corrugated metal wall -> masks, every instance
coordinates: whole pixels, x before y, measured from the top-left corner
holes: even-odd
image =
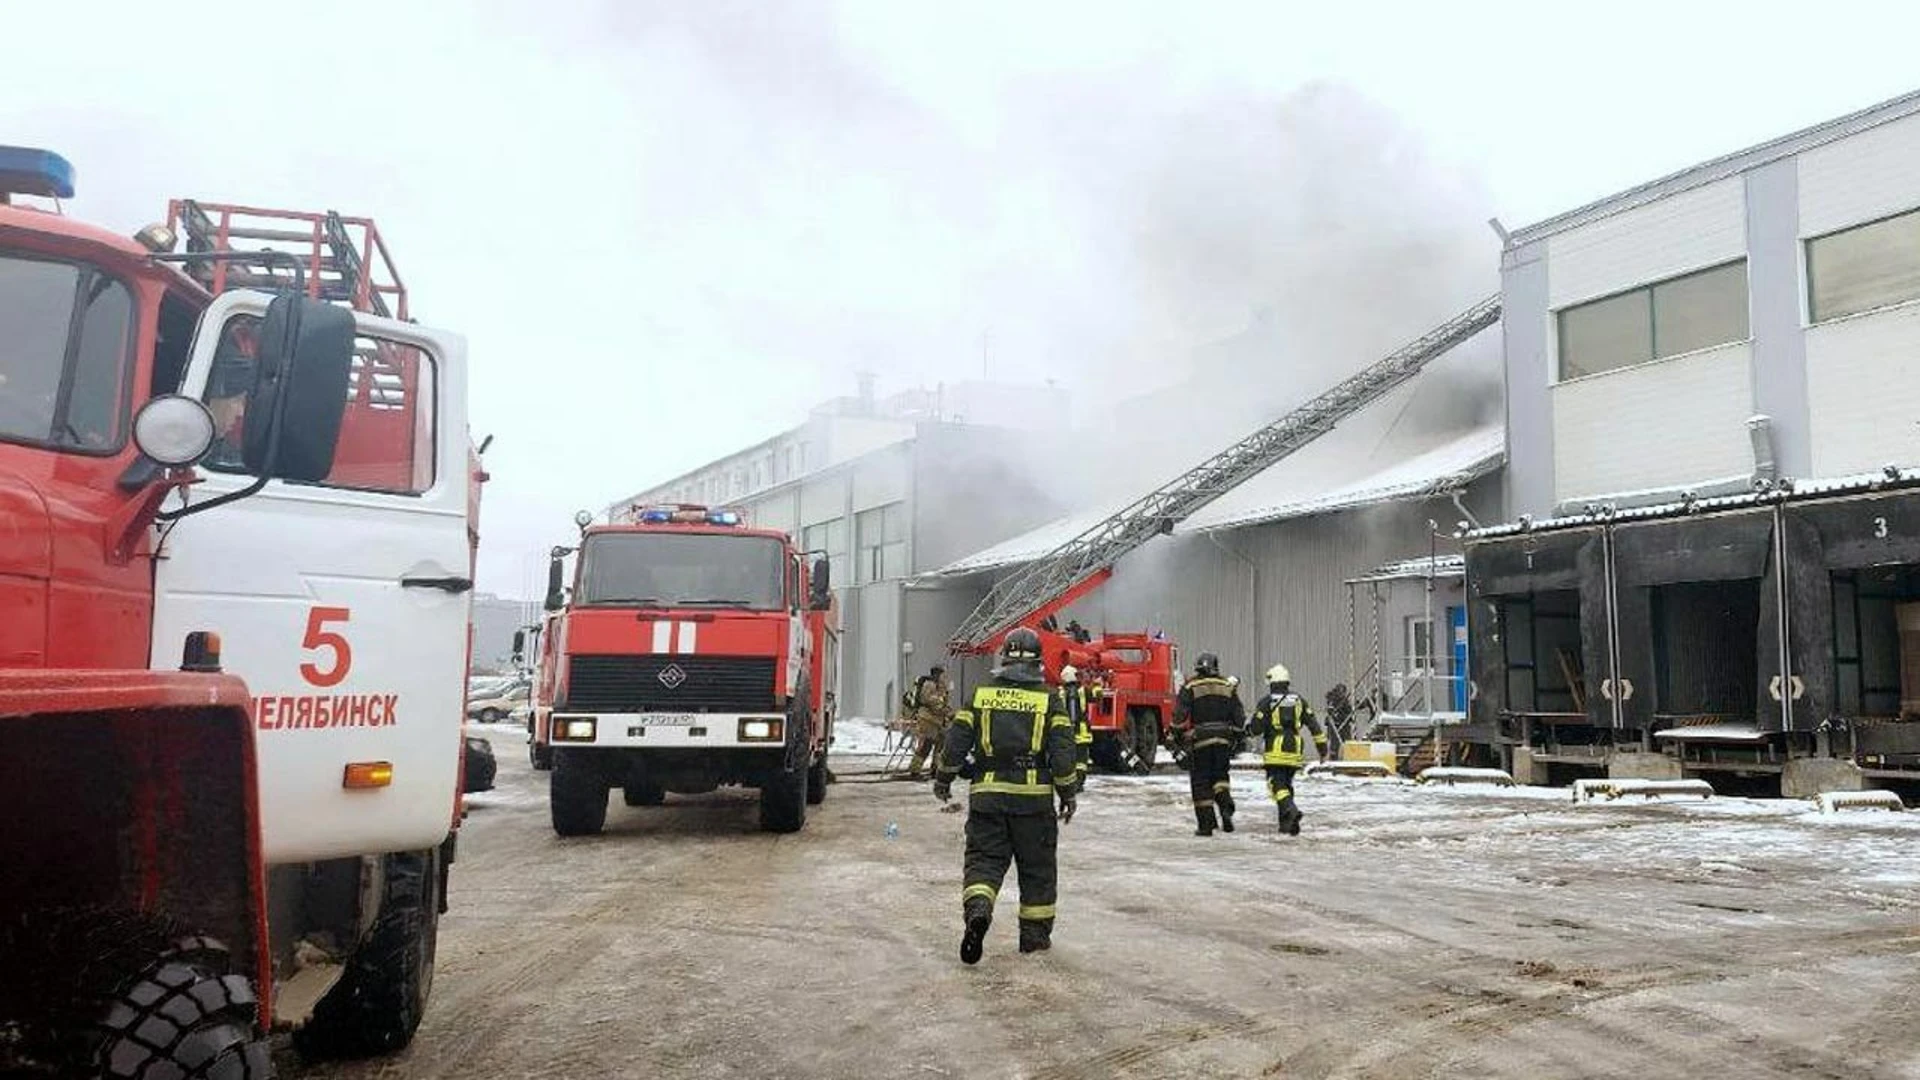
[[[1108,585],[1066,614],[1095,630],[1162,628],[1180,644],[1184,667],[1202,650],[1219,653],[1225,671],[1256,687],[1265,668],[1278,661],[1288,664],[1298,684],[1318,702],[1330,686],[1349,679],[1349,613],[1346,580],[1386,563],[1429,554],[1429,520],[1438,521],[1444,534],[1437,544],[1440,555],[1459,552],[1450,536],[1460,515],[1447,499],[1382,505],[1217,533],[1218,543],[1207,536],[1179,536],[1151,544],[1121,562]],[[1498,478],[1476,483],[1468,501],[1484,519],[1497,519]],[[1363,596],[1358,629],[1361,649],[1371,650]]]

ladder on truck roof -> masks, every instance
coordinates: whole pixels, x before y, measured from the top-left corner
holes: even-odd
[[[1501,305],[1497,294],[1482,301],[1137,500],[996,584],[957,630],[949,647],[956,654],[984,651],[1022,620],[1063,607],[1102,579],[1120,558],[1161,534],[1223,494],[1305,446],[1421,371],[1428,363],[1499,321]]]
[[[388,318],[409,319],[406,289],[375,224],[368,218],[346,217],[334,211],[312,212],[277,210],[176,199],[169,202],[168,225],[185,238],[188,254],[277,249],[299,259],[305,267],[306,291],[310,296]],[[243,287],[278,292],[292,287],[291,271],[271,263],[248,263],[219,260],[189,260],[184,264],[189,275],[214,294]],[[242,241],[256,242],[259,248],[242,248]]]

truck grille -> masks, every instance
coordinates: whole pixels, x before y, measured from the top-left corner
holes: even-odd
[[[673,655],[579,655],[571,657],[565,709],[597,712],[723,712],[762,713],[774,711],[775,660],[768,657]]]

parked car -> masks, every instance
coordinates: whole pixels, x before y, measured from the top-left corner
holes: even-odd
[[[490,724],[504,722],[515,709],[525,706],[529,699],[529,685],[524,682],[518,682],[494,692],[491,696],[470,698],[467,710],[468,719]]]
[[[465,757],[464,790],[468,793],[489,791],[494,787],[497,771],[497,764],[490,741],[483,737],[468,733],[464,735]]]

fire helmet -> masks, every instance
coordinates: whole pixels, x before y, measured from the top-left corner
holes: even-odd
[[[1039,636],[1033,629],[1023,626],[1015,629],[1008,634],[1000,648],[1000,659],[1005,663],[1036,662],[1041,659],[1041,644]]]
[[[1195,673],[1199,676],[1217,676],[1219,671],[1219,658],[1211,652],[1202,652],[1195,660]]]
[[[1284,664],[1274,664],[1267,672],[1266,678],[1270,684],[1290,683],[1290,671]]]
[[[1061,668],[1060,675],[1060,680],[1064,683],[1077,683],[1078,679],[1078,670],[1072,665],[1066,665]]]

